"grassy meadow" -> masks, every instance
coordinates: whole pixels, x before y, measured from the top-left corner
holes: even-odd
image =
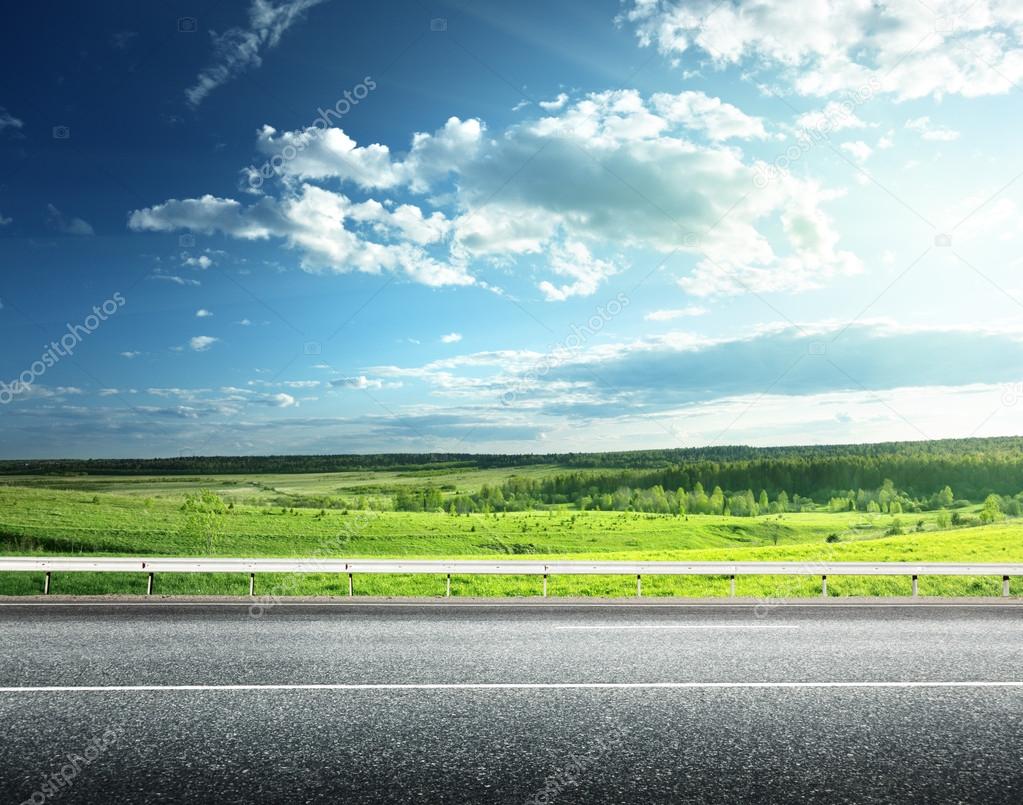
[[[762,561],[1023,561],[1023,519],[967,528],[941,530],[936,511],[897,515],[904,534],[889,536],[894,517],[886,514],[819,511],[740,517],[721,515],[668,515],[621,511],[579,511],[557,506],[533,511],[455,516],[438,512],[399,512],[382,510],[398,488],[423,486],[425,473],[362,471],[318,474],[154,476],[7,476],[0,479],[0,552],[9,555],[83,555],[422,558]],[[143,574],[64,574],[54,574],[52,592],[69,594],[144,593]],[[220,517],[212,546],[190,535],[182,507],[185,495],[201,488],[213,490],[231,507]],[[293,577],[268,574],[257,577],[257,596],[347,594],[347,579],[324,574]],[[246,594],[248,577],[160,574],[155,591],[161,594]],[[438,576],[356,576],[356,593],[379,595],[443,595],[444,579]],[[453,595],[496,596],[539,594],[539,580],[534,577],[452,577]],[[737,594],[769,600],[819,594],[819,579],[753,577],[737,579]],[[703,577],[648,577],[643,579],[643,595],[727,596],[727,579]],[[634,578],[588,577],[551,577],[549,595],[634,595]],[[829,595],[909,595],[909,578],[831,577]],[[512,473],[507,469],[432,471],[428,480],[453,495],[503,481]],[[919,583],[923,595],[999,595],[1000,579],[924,578]],[[42,591],[41,574],[0,574],[0,594],[34,594]],[[514,474],[538,477],[551,468],[536,466],[515,469]],[[328,496],[350,508],[317,508],[317,502]]]

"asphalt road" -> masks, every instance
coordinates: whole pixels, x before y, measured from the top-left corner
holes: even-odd
[[[0,802],[124,803],[181,802],[255,803],[326,802],[722,802],[1023,802],[1023,608],[1019,604],[944,606],[779,606],[754,614],[753,606],[431,605],[344,604],[272,606],[253,619],[246,605],[154,604],[0,604]]]

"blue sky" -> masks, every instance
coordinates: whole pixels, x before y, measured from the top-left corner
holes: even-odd
[[[247,0],[218,3],[107,4],[54,14],[28,5],[12,13],[0,50],[0,455],[10,457],[417,451],[524,452],[631,449],[729,443],[794,444],[1017,434],[1023,394],[1021,110],[1023,11],[1009,0],[872,2],[831,0],[803,8],[797,21],[783,1],[347,3],[328,0]]]

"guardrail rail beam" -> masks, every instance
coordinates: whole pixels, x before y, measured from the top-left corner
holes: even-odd
[[[257,573],[341,573],[347,575],[349,597],[354,597],[354,573],[381,574],[442,574],[446,577],[445,597],[451,597],[451,575],[539,575],[542,579],[542,597],[549,597],[548,582],[551,574],[573,575],[636,576],[636,597],[642,597],[642,575],[699,576],[728,577],[729,597],[736,597],[737,576],[772,575],[818,577],[821,581],[821,597],[828,598],[828,576],[910,576],[913,597],[919,597],[919,576],[989,576],[1002,578],[1002,596],[1010,598],[1010,578],[1023,576],[1023,563],[986,563],[820,562],[726,562],[526,560],[499,561],[469,560],[310,559],[178,557],[146,558],[122,557],[0,556],[0,572],[42,572],[44,576],[43,594],[50,595],[53,572],[111,572],[147,574],[146,595],[153,595],[155,573],[246,573],[249,577],[249,596],[255,595],[255,577]]]

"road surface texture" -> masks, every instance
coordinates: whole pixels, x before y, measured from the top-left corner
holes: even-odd
[[[1019,603],[944,605],[786,605],[756,609],[748,605],[389,604],[368,602],[271,606],[254,618],[245,603],[0,603],[0,802],[123,803],[459,802],[580,803],[910,802],[1023,803],[1023,607]]]

